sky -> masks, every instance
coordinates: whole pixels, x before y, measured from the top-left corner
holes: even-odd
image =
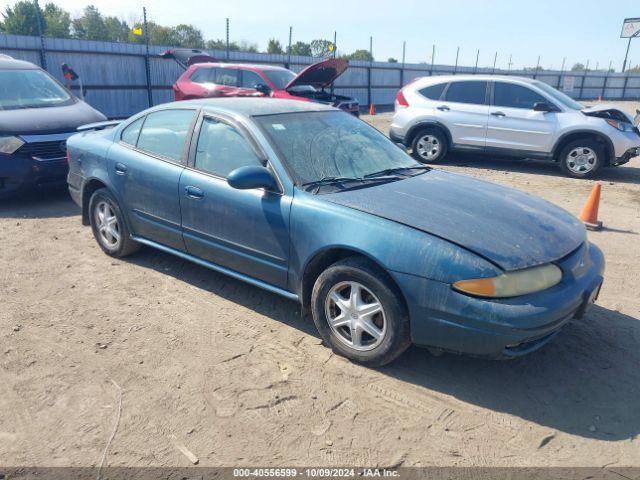
[[[424,0],[324,0],[320,1],[258,0],[116,0],[53,0],[73,14],[78,14],[91,2],[107,15],[117,15],[127,20],[140,19],[143,5],[147,7],[149,19],[166,26],[189,22],[201,29],[206,39],[225,38],[225,18],[230,18],[231,41],[248,40],[265,50],[268,38],[276,38],[285,46],[288,41],[289,26],[293,26],[293,41],[310,41],[317,38],[332,39],[336,30],[338,51],[349,53],[360,48],[369,49],[369,37],[373,36],[373,52],[375,59],[385,61],[389,57],[402,58],[402,44],[406,41],[406,63],[431,62],[432,46],[436,44],[435,63],[453,64],[460,46],[459,64],[473,66],[479,49],[479,66],[491,66],[497,51],[497,67],[506,68],[512,54],[512,68],[535,67],[539,55],[541,67],[559,69],[565,57],[567,68],[577,62],[600,68],[608,67],[610,60],[617,71],[621,69],[628,40],[619,38],[623,19],[627,17],[640,17],[640,2],[636,0],[451,0],[442,1]],[[633,65],[640,64],[640,38],[632,41],[629,59]],[[15,2],[0,0],[1,9]]]

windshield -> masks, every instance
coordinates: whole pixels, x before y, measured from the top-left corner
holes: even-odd
[[[377,130],[346,112],[328,111],[259,116],[255,118],[280,153],[297,186],[328,179],[339,178],[362,178],[392,169],[419,167],[420,165]]]
[[[73,103],[71,95],[59,84],[45,72],[40,70],[0,70],[0,110],[8,110],[57,106]]]
[[[266,70],[262,71],[269,79],[273,83],[276,88],[281,90],[285,88],[288,83],[296,76],[295,73],[289,70]]]
[[[539,88],[559,102],[565,106],[571,109],[577,110],[581,110],[585,107],[577,102],[567,95],[563,93],[543,82],[537,81],[532,83]]]

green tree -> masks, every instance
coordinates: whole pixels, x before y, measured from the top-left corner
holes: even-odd
[[[104,23],[107,30],[108,38],[110,41],[119,42],[127,42],[129,39],[129,34],[131,30],[130,26],[123,20],[113,16],[105,17]]]
[[[585,69],[585,65],[581,63],[576,63],[572,66],[571,71],[584,71]]]
[[[191,48],[204,48],[205,42],[201,31],[192,25],[185,24],[181,24],[170,29],[172,38],[171,46],[175,46]]]
[[[77,38],[88,40],[109,40],[109,33],[102,15],[98,9],[92,5],[88,5],[84,10],[83,15],[77,18],[72,21],[73,34]]]
[[[374,59],[369,51],[364,49],[359,49],[347,56],[347,58],[350,60],[373,61]]]
[[[284,51],[281,44],[279,40],[271,38],[268,42],[267,47],[267,53],[272,54],[282,54],[285,52]]]
[[[291,45],[291,55],[308,56],[312,56],[311,48],[310,44],[303,42],[299,41]],[[287,46],[287,52],[289,49]]]
[[[3,31],[9,34],[26,35],[34,36],[39,34],[37,15],[34,2],[28,1],[19,1],[12,7],[7,7],[2,14],[2,18],[1,27]]]
[[[398,63],[398,60],[396,58],[390,57],[389,57],[387,61],[389,63]]]
[[[315,57],[327,57],[332,55],[330,48],[332,46],[332,42],[322,39],[311,40],[310,46],[311,48],[311,55]]]
[[[56,5],[52,3],[47,3],[44,7],[42,14],[45,25],[44,33],[48,36],[60,38],[70,38],[71,17],[69,13]]]

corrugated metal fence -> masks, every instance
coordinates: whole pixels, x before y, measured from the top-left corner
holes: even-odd
[[[152,92],[153,103],[157,104],[171,101],[173,97],[170,87],[183,71],[174,61],[160,58],[159,54],[170,47],[150,46],[150,82],[148,86],[145,71],[145,45],[66,39],[46,38],[44,52],[39,37],[34,37],[0,34],[0,52],[41,65],[44,57],[49,72],[62,81],[61,63],[67,63],[81,76],[87,93],[86,100],[110,118],[126,117],[148,107],[148,89]],[[488,73],[518,75],[536,78],[564,91],[575,99],[640,99],[640,74],[627,74],[602,72],[518,71],[507,71],[497,69],[425,64],[405,64],[381,62],[351,61],[349,69],[335,82],[335,93],[355,97],[364,107],[372,103],[379,107],[392,106],[398,88],[417,77],[458,73]],[[239,52],[230,52],[229,61],[264,63],[285,66],[289,63],[289,55],[280,55]],[[297,72],[309,64],[317,62],[318,58],[291,56],[289,68]],[[226,59],[226,51],[208,51],[213,57]]]

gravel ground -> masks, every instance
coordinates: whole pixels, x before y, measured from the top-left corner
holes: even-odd
[[[107,455],[108,466],[187,466],[191,464],[175,445],[184,445],[206,466],[257,465],[303,465],[640,466],[640,295],[640,158],[626,165],[604,171],[600,216],[607,228],[588,237],[603,250],[607,261],[606,278],[597,304],[584,319],[568,326],[545,348],[527,357],[507,363],[447,355],[436,357],[414,347],[393,365],[377,370],[360,367],[333,355],[320,341],[309,318],[302,318],[297,304],[149,248],[121,261],[109,258],[98,249],[89,229],[80,225],[79,211],[64,192],[0,202],[0,288],[2,303],[0,324],[0,466],[97,466],[117,419],[122,388],[121,418]],[[594,182],[564,178],[553,164],[455,156],[440,167],[536,193],[577,215]],[[386,132],[390,115],[365,118]]]

